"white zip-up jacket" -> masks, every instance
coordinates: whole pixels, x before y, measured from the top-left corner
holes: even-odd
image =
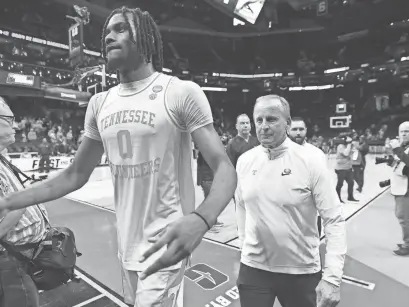
[[[237,166],[238,184],[235,197],[237,204],[238,232],[242,251],[241,262],[250,267],[272,272],[290,274],[312,274],[321,270],[321,266],[319,250],[320,243],[317,225],[317,209],[322,218],[327,242],[323,279],[339,287],[342,278],[345,256],[347,249],[345,223],[342,206],[336,193],[333,181],[329,179],[328,169],[316,151],[303,146],[299,145],[287,138],[278,148],[271,150],[258,146],[243,154],[238,160]]]

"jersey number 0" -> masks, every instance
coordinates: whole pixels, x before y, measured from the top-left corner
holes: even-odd
[[[119,130],[117,134],[117,138],[119,151],[119,155],[120,155],[122,159],[131,159],[133,156],[132,147],[131,136],[130,131],[126,130]]]

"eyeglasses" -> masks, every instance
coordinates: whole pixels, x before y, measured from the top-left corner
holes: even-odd
[[[0,118],[4,119],[6,121],[12,126],[14,123],[15,118],[14,116],[10,116],[0,115]]]

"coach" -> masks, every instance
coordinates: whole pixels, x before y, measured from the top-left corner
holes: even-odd
[[[253,114],[257,136],[261,145],[246,152],[239,159],[237,164],[238,184],[236,192],[239,238],[241,246],[241,264],[237,283],[242,307],[271,307],[277,297],[283,307],[334,307],[340,302],[340,287],[346,251],[346,243],[345,222],[341,204],[329,177],[327,167],[317,155],[287,138],[287,133],[291,123],[289,103],[281,96],[269,95],[257,99]],[[327,240],[324,270],[321,274],[319,247],[320,243],[316,222],[317,210],[322,218]]]

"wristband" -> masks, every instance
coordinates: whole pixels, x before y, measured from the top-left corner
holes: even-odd
[[[201,218],[208,228],[209,231],[211,228],[209,224],[203,216],[198,213],[194,211],[194,212],[191,213],[194,214]]]

